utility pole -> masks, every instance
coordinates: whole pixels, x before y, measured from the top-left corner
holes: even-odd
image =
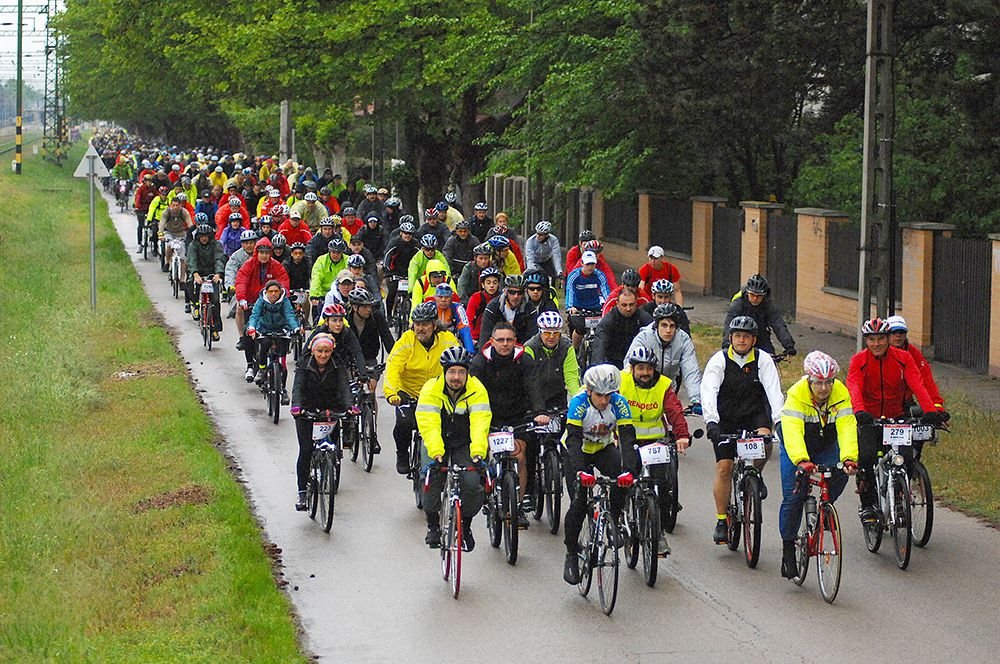
[[[17,46],[16,79],[15,160],[15,174],[20,175],[22,171],[23,145],[23,129],[22,125],[23,113],[23,73],[22,69],[23,53],[23,0],[18,0],[17,23]]]
[[[282,164],[291,157],[292,146],[290,112],[290,103],[287,99],[280,102],[280,125],[279,148],[279,159]]]
[[[45,77],[43,117],[43,134],[42,153],[43,159],[60,166],[67,155],[66,150],[68,138],[66,134],[65,117],[65,107],[62,90],[62,66],[63,62],[60,36],[52,26],[51,19],[58,12],[58,0],[48,0],[48,6],[42,10],[46,14]]]
[[[896,228],[894,210],[892,167],[894,130],[894,85],[893,74],[894,50],[892,0],[868,0],[865,104],[860,261],[858,298],[858,349],[862,347],[863,341],[860,331],[861,322],[870,317],[871,300],[874,295],[877,316],[886,316],[893,313],[895,304],[893,251]]]

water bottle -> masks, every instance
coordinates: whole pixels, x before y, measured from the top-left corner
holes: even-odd
[[[809,530],[814,529],[817,521],[817,509],[816,498],[811,495],[806,497],[805,502],[805,514],[807,526]]]

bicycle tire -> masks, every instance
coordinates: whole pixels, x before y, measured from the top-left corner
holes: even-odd
[[[411,443],[411,447],[410,464],[411,470],[410,472],[413,492],[417,510],[422,510],[423,486],[423,479],[421,476],[420,454],[418,441],[415,436]]]
[[[326,501],[327,506],[323,528],[325,532],[329,533],[332,527],[334,515],[335,501],[336,491],[332,490],[327,490],[323,496]],[[328,453],[325,456],[324,461],[326,468],[324,475],[329,476],[333,463],[332,454]]]
[[[143,234],[142,251],[143,260],[148,260],[148,254],[149,242],[148,233],[144,230]]]
[[[819,528],[817,538],[817,574],[821,594],[826,602],[832,604],[836,598],[839,588],[842,569],[842,541],[839,517],[833,504],[827,503],[822,505],[819,515]]]
[[[460,591],[461,571],[461,563],[463,543],[462,541],[463,535],[461,508],[459,501],[452,501],[453,516],[451,522],[451,528],[454,533],[452,543],[453,549],[451,557],[451,585],[453,598],[457,599]]]
[[[318,464],[315,459],[311,464],[311,470],[309,479],[307,483],[307,504],[309,507],[309,517],[314,520],[318,510],[319,500],[319,488],[320,486]],[[314,456],[316,455],[314,450]]]
[[[587,506],[587,518],[582,525],[578,539],[578,554],[579,576],[578,591],[580,595],[586,597],[590,590],[593,578],[593,562],[595,557],[594,542],[595,525],[592,508],[592,504]]]
[[[178,299],[179,293],[179,285],[178,281],[179,275],[171,269],[171,275],[170,279],[172,288],[172,292],[174,299]]]
[[[452,537],[452,506],[449,498],[447,509],[442,516],[442,522],[440,525],[440,539],[439,550],[441,561],[441,571],[442,577],[446,582],[450,580],[451,569]]]
[[[353,438],[351,450],[351,461],[356,463],[359,456],[361,440],[359,423],[361,418],[357,415],[352,415],[350,418],[350,425],[345,432],[345,438],[349,436],[349,437]]]
[[[811,555],[809,549],[809,530],[804,512],[804,505],[800,507],[800,524],[798,534],[795,541],[795,550],[797,570],[798,574],[790,580],[798,586],[802,585],[808,573],[809,563]]]
[[[895,473],[892,478],[891,489],[894,493],[894,506],[895,510],[890,527],[893,535],[895,560],[898,568],[904,570],[908,567],[912,546],[912,541],[908,482],[904,483],[903,474]]]
[[[361,434],[359,443],[362,447],[362,466],[365,472],[371,473],[374,459],[375,429],[375,424],[374,411],[371,404],[366,401],[362,404],[361,423]]]
[[[334,457],[333,491],[335,493],[339,491],[340,482],[342,473],[342,455],[337,452],[330,452]]]
[[[505,557],[508,564],[515,565],[518,557],[519,533],[518,523],[519,519],[518,478],[516,472],[509,470],[503,474],[503,490],[501,494],[503,505],[503,516],[502,520],[503,528],[503,538]]]
[[[531,514],[534,520],[539,521],[545,513],[545,498],[544,463],[544,454],[539,454],[534,474],[530,477],[530,487],[534,497],[533,509]],[[544,447],[540,448],[544,451]]]
[[[490,545],[494,548],[499,548],[502,541],[501,510],[500,499],[501,487],[495,486],[492,493],[486,498],[486,522]]]
[[[277,361],[273,361],[270,376],[270,397],[273,402],[273,423],[278,425],[280,416],[281,382],[281,368]]]
[[[273,401],[272,396],[269,390],[271,382],[270,375],[265,375],[265,379],[262,393],[268,408],[267,413],[269,418],[273,416]],[[270,371],[269,367],[264,371]]]
[[[663,510],[660,514],[663,530],[668,534],[672,533],[675,527],[678,514],[678,506],[679,502],[678,495],[679,483],[677,463],[678,463],[678,456],[675,449],[670,449],[671,460],[667,470],[666,486],[661,489],[667,492],[663,500],[662,506]]]
[[[642,545],[643,574],[646,585],[651,588],[655,586],[658,572],[658,564],[659,556],[658,545],[661,524],[659,510],[656,497],[652,495],[647,495],[639,516],[640,528],[640,537]]]
[[[910,479],[910,512],[912,538],[914,546],[923,547],[929,542],[933,528],[934,508],[932,486],[928,471],[920,460],[914,460],[913,465],[913,473]]]
[[[560,459],[557,451],[551,448],[546,452],[545,475],[545,504],[548,517],[549,532],[554,535],[559,532],[561,514],[562,480],[562,472]]]
[[[322,525],[326,523],[327,517],[326,513],[329,506],[329,501],[326,497],[326,493],[330,491],[330,480],[326,455],[329,453],[325,451],[321,451],[317,460],[318,468],[318,476],[317,492],[319,523]]]
[[[760,550],[762,521],[760,487],[760,481],[756,474],[750,474],[744,479],[743,524],[744,549],[746,562],[749,568],[755,568],[758,562]]]
[[[626,495],[626,503],[623,510],[623,515],[625,523],[625,530],[623,537],[625,544],[625,564],[630,569],[635,569],[638,563],[641,547],[642,549],[640,518],[639,512],[640,508],[640,503],[643,499],[641,494],[637,497],[631,489]]]
[[[598,544],[597,562],[598,576],[598,592],[603,614],[610,616],[614,609],[617,597],[619,568],[620,564],[618,548],[615,543],[618,537],[617,525],[609,513],[605,512],[600,516],[604,521],[601,531],[602,535]]]
[[[727,539],[726,546],[731,551],[735,551],[739,548],[742,530],[740,520],[743,516],[737,514],[735,501],[731,499],[727,509]]]

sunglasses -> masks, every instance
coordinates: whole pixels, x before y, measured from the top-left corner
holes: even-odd
[[[507,291],[508,295],[523,295],[524,291],[520,289],[508,289]]]
[[[538,286],[530,286],[526,288],[529,291],[542,291],[544,287]]]

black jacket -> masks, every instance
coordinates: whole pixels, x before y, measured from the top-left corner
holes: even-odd
[[[795,348],[795,344],[785,322],[781,312],[774,303],[768,291],[760,305],[756,306],[751,305],[744,289],[731,303],[727,312],[724,324],[722,344],[722,349],[729,348],[729,327],[732,320],[739,316],[748,316],[754,319],[758,327],[756,347],[774,355],[774,348],[771,337],[771,331],[774,332],[785,351]]]
[[[223,247],[221,242],[212,238],[210,242],[204,245],[197,239],[191,242],[187,248],[187,269],[189,276],[197,273],[205,279],[213,274],[224,276],[226,261]]]
[[[304,257],[300,263],[295,263],[289,254],[282,263],[288,275],[290,284],[289,290],[308,290],[310,287],[311,271],[312,263],[308,257]]]
[[[487,305],[483,313],[479,336],[480,345],[484,345],[489,340],[494,326],[499,322],[506,320],[503,312],[503,308],[506,298],[505,291],[500,291]],[[535,320],[528,321],[529,316],[527,308],[523,303],[515,313],[513,323],[518,343],[522,343],[528,340],[533,334],[527,334],[533,328],[537,329],[537,324]]]
[[[380,306],[372,306],[372,316],[365,323],[363,329],[359,329],[358,319],[356,315],[350,316],[350,329],[357,339],[364,357],[368,364],[376,364],[379,356],[380,341],[388,355],[396,341],[392,335],[385,316]]]
[[[474,357],[468,371],[483,383],[489,396],[493,426],[511,426],[522,424],[528,414],[544,411],[544,405],[541,401],[532,374],[531,358],[524,353],[523,347],[517,345],[509,357],[500,357],[491,345]]]
[[[337,362],[336,358],[331,358],[326,371],[320,372],[314,358],[310,354],[306,360],[297,367],[294,379],[291,398],[291,406],[311,410],[328,410],[340,412],[346,411],[354,404],[349,384],[349,371]]]
[[[616,307],[603,317],[595,329],[595,336],[593,344],[591,365],[606,363],[622,367],[628,349],[640,328],[652,322],[652,316],[640,308],[630,317],[624,317]]]
[[[364,248],[369,251],[380,260],[384,255],[386,250],[387,234],[382,226],[378,226],[373,229],[366,225],[356,233],[356,237],[360,238],[364,244]]]
[[[418,228],[414,238],[418,241],[426,234],[432,234],[438,237],[438,242],[437,249],[442,251],[449,238],[451,237],[451,233],[444,221],[439,221],[433,228],[429,223],[425,222]]]
[[[464,240],[457,235],[451,236],[446,242],[442,251],[449,263],[452,275],[461,275],[465,265],[473,260],[473,250],[480,242],[477,236],[471,234]]]
[[[405,278],[408,274],[408,270],[410,261],[420,248],[416,241],[412,239],[409,243],[405,242],[398,236],[389,241],[384,258],[383,262],[386,273],[400,276]]]

